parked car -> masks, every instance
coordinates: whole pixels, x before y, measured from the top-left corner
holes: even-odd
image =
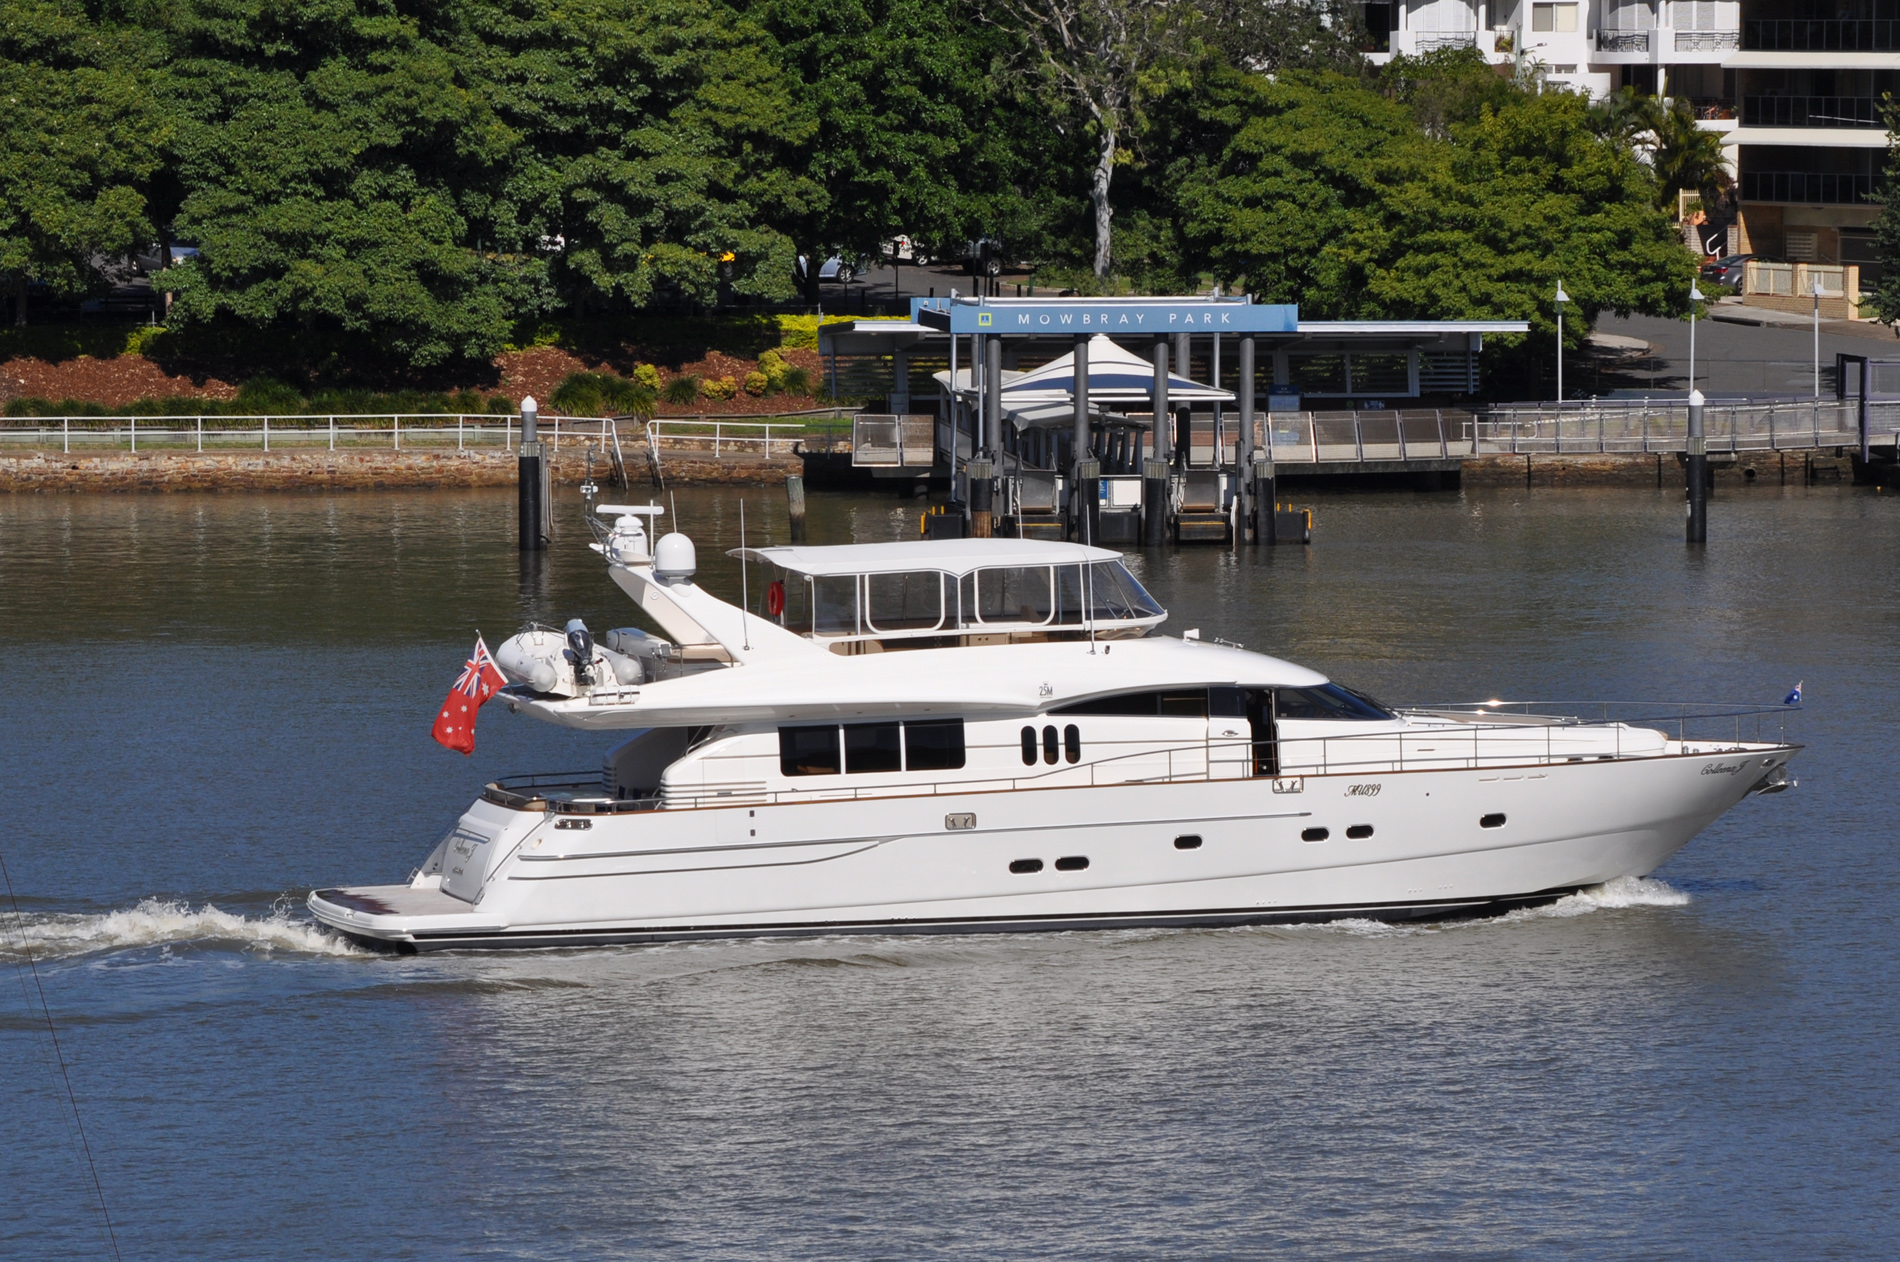
[[[1747,262],[1754,261],[1768,263],[1780,263],[1781,259],[1761,254],[1738,254],[1724,257],[1705,264],[1700,270],[1700,280],[1732,287],[1739,287],[1743,279]]]
[[[850,284],[857,276],[855,266],[834,255],[821,266],[819,274],[820,283],[833,282],[844,285]],[[806,256],[800,255],[797,259],[794,276],[801,284],[806,280],[807,260]]]

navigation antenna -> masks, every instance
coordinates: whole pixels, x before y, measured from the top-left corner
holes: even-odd
[[[748,565],[746,553],[745,511],[743,497],[739,503],[739,523],[742,595],[742,624],[743,646],[746,651],[751,651],[749,639],[749,623],[750,619],[748,579]]]

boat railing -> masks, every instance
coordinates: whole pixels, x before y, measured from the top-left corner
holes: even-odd
[[[1565,703],[1491,701],[1405,708],[1400,714],[1455,720],[1455,725],[1394,729],[1344,735],[1293,735],[1257,744],[1246,736],[1135,750],[1006,776],[974,773],[960,779],[773,790],[763,781],[665,789],[661,805],[668,810],[740,804],[777,804],[1070,787],[1101,787],[1252,778],[1292,781],[1307,775],[1372,774],[1422,770],[1503,769],[1660,757],[1670,752],[1653,738],[1696,744],[1700,753],[1786,745],[1785,718],[1799,706],[1613,702]],[[648,809],[655,803],[649,799],[604,809]],[[1253,775],[1253,765],[1274,767],[1273,775]],[[1652,735],[1635,739],[1637,729]]]

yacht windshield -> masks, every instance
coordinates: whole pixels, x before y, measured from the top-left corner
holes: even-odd
[[[1292,719],[1365,720],[1388,720],[1397,716],[1378,703],[1348,688],[1330,682],[1309,688],[1277,690],[1275,697],[1275,713],[1277,718]]]

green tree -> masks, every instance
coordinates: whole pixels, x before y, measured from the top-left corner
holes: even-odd
[[[166,129],[162,113],[152,105],[149,51],[136,28],[88,13],[82,5],[51,0],[11,0],[0,15],[0,272],[14,301],[15,324],[26,325],[28,286],[37,282],[60,294],[75,295],[104,285],[106,265],[151,239],[142,183],[158,166]]]
[[[793,246],[774,218],[823,198],[823,189],[798,167],[817,135],[817,112],[782,65],[774,41],[756,22],[713,0],[593,0],[583,6],[539,0],[516,4],[487,0],[470,4],[469,58],[497,114],[519,139],[503,195],[520,236],[545,245],[561,298],[571,309],[640,308],[660,299],[711,304],[724,281],[734,294],[772,298],[790,297]]]
[[[640,307],[660,298],[706,303],[715,296],[725,258],[739,292],[783,293],[789,243],[757,224],[759,206],[799,192],[783,172],[785,147],[802,139],[801,113],[760,31],[712,0],[593,0],[576,6],[548,0],[312,0],[289,7],[272,0],[186,0],[172,20],[168,98],[179,121],[173,157],[181,191],[175,228],[203,252],[167,277],[180,323],[231,317],[259,326],[335,327],[362,334],[416,366],[494,355],[516,326],[564,303],[572,310]]]
[[[1178,192],[1185,259],[1268,300],[1294,302],[1318,318],[1523,318],[1533,323],[1533,346],[1555,334],[1552,295],[1559,278],[1573,299],[1565,332],[1579,342],[1603,309],[1673,315],[1681,310],[1694,265],[1656,204],[1654,177],[1626,146],[1599,133],[1587,99],[1573,93],[1521,91],[1498,107],[1482,103],[1474,121],[1451,124],[1447,140],[1424,135],[1408,106],[1341,76],[1288,74],[1273,80],[1228,70],[1208,76],[1175,123],[1179,157],[1167,177]]]
[[[1878,198],[1880,209],[1873,222],[1876,255],[1881,265],[1881,279],[1868,297],[1880,321],[1891,324],[1900,321],[1900,102],[1896,102],[1890,92],[1882,96],[1882,115],[1887,127],[1887,151],[1882,184]]]
[[[971,35],[955,7],[924,0],[754,0],[744,12],[768,31],[810,117],[810,136],[787,155],[787,192],[763,207],[766,221],[793,239],[806,260],[805,301],[818,304],[820,265],[836,251],[868,257],[899,233],[942,242],[971,231],[986,201],[984,173],[998,155],[985,147],[977,124],[994,106],[981,33]]]

